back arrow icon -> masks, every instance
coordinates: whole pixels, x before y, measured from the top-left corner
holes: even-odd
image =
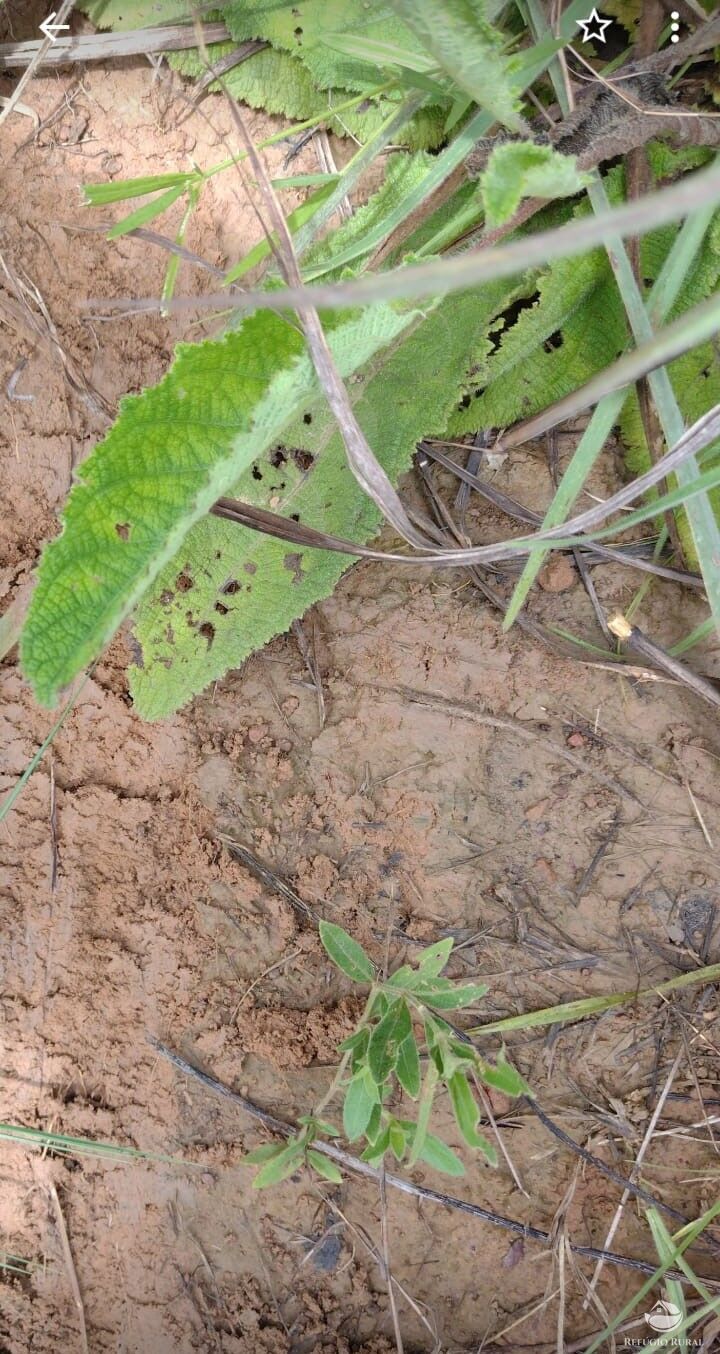
[[[54,43],[57,39],[58,35],[61,31],[69,29],[70,24],[66,23],[53,24],[57,14],[54,10],[44,21],[40,26],[40,30],[50,42]]]

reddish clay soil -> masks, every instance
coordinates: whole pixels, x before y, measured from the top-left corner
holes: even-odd
[[[587,995],[642,988],[720,958],[720,738],[715,717],[684,690],[556,657],[501,621],[463,577],[363,564],[349,572],[333,597],[303,621],[323,681],[324,719],[295,637],[283,636],[170,721],[143,725],[126,695],[126,639],[114,642],[0,832],[2,957],[2,1121],[130,1147],[178,1161],[65,1158],[2,1143],[0,1249],[22,1272],[0,1269],[0,1348],[8,1354],[98,1353],[385,1354],[396,1347],[380,1249],[381,1209],[376,1183],[349,1176],[336,1188],[302,1175],[259,1195],[241,1156],[267,1136],[247,1114],[157,1056],[151,1034],[264,1108],[291,1119],[321,1098],[358,1000],[322,954],[314,925],[233,857],[229,842],[240,842],[318,914],[341,923],[381,959],[388,931],[394,960],[450,932],[462,943],[452,974],[485,977],[490,991],[478,1016],[485,1021]],[[40,291],[58,343],[30,332],[10,285],[0,277],[0,427],[4,508],[0,523],[0,595],[4,609],[23,592],[79,463],[102,433],[120,395],[158,380],[182,331],[159,318],[91,322],[77,306],[81,298],[158,294],[164,254],[130,239],[108,243],[80,199],[78,184],[220,159],[230,120],[219,102],[177,126],[176,95],[141,62],[38,77],[24,96],[48,127],[17,117],[3,127],[0,251],[12,272]],[[531,1109],[493,1097],[494,1113],[516,1174],[470,1161],[460,1182],[417,1170],[412,1178],[554,1235],[549,1247],[451,1209],[388,1189],[388,1245],[406,1351],[573,1350],[604,1325],[599,1306],[582,1307],[592,1262],[574,1260],[564,1243],[602,1247],[623,1191],[540,1124]],[[717,1113],[717,1013],[712,989],[687,989],[678,999],[629,1004],[596,1020],[509,1036],[509,1048],[547,1114],[590,1153],[627,1177],[676,1054],[682,1055],[641,1171],[643,1186],[690,1218],[712,1201],[717,1157],[703,1115]],[[52,718],[34,705],[12,650],[2,667],[0,792],[12,787],[48,731]],[[256,223],[232,179],[220,177],[204,200],[188,246],[222,266],[258,235]],[[588,599],[564,560],[546,575],[532,614],[599,642]],[[667,644],[700,619],[699,604],[666,584],[651,593],[637,619]],[[541,509],[551,494],[544,446],[521,451],[496,474],[498,486]],[[610,1245],[616,1253],[655,1262],[642,1209],[629,1200]],[[597,1282],[598,1303],[615,1314],[644,1277],[606,1262]],[[612,565],[593,573],[603,607],[628,604],[637,577]],[[504,533],[507,522],[477,502],[466,519],[477,540]],[[458,1145],[445,1101],[438,1102],[436,1126]],[[698,1272],[720,1278],[716,1258],[696,1251]],[[610,457],[594,486],[602,493],[618,479]],[[718,655],[710,648],[692,661],[714,674]],[[203,275],[182,271],[183,290],[207,286]],[[88,1342],[83,1345],[73,1285],[80,1292]],[[561,467],[573,444],[560,439]]]

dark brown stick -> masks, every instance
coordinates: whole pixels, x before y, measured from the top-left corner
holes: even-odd
[[[468,1201],[418,1185],[401,1177],[386,1172],[385,1179],[387,1184],[407,1194],[454,1209],[526,1238],[539,1241],[549,1247],[553,1244],[551,1235],[546,1231],[490,1211]],[[195,1067],[180,1055],[166,1046],[152,1034],[147,1039],[152,1048],[186,1075],[198,1081],[206,1088],[240,1106],[248,1115],[262,1123],[271,1131],[288,1138],[297,1131],[297,1126],[277,1118],[211,1075]],[[573,1253],[588,1259],[600,1260],[647,1274],[655,1274],[658,1267],[650,1263],[598,1248],[569,1243]],[[313,1142],[313,1148],[341,1164],[351,1171],[378,1182],[382,1174],[375,1168],[328,1142],[318,1139]],[[720,1283],[706,1278],[702,1280],[712,1291],[720,1291]],[[683,1277],[677,1270],[666,1270],[666,1277],[682,1281]]]
[[[42,65],[55,67],[76,62],[108,60],[156,52],[185,50],[197,47],[197,38],[193,26],[178,25],[141,29],[128,32],[112,32],[58,37],[44,54]],[[33,61],[44,44],[39,40],[0,44],[0,70],[28,67]],[[204,25],[203,31],[206,43],[226,42],[230,36],[223,22]]]

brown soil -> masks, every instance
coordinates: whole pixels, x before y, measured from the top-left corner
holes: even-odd
[[[720,957],[718,839],[720,828],[720,735],[706,708],[673,684],[636,682],[552,656],[500,622],[463,579],[362,564],[304,623],[322,671],[325,723],[294,637],[282,637],[171,721],[142,725],[127,699],[124,639],[115,641],[2,829],[2,1119],[184,1159],[180,1164],[35,1156],[22,1145],[3,1144],[0,1252],[20,1258],[23,1274],[0,1270],[0,1350],[49,1354],[82,1349],[72,1283],[79,1284],[90,1351],[384,1354],[395,1347],[380,1247],[380,1200],[374,1183],[352,1179],[324,1189],[305,1174],[259,1196],[241,1156],[265,1137],[249,1116],[156,1056],[149,1033],[283,1118],[309,1111],[327,1086],[337,1044],[351,1029],[358,1001],[322,956],[314,927],[232,857],[226,839],[241,842],[320,914],[340,922],[381,959],[389,926],[393,958],[450,932],[464,943],[452,973],[487,977],[486,1020],[576,997],[649,985]],[[79,205],[78,184],[221,158],[229,120],[217,102],[176,128],[178,108],[147,64],[38,77],[25,97],[43,119],[60,114],[34,141],[31,122],[19,116],[4,127],[2,253],[13,272],[38,286],[62,347],[87,384],[73,389],[57,353],[2,310],[0,330],[4,511],[0,525],[0,593],[5,607],[24,587],[79,463],[108,424],[103,408],[161,376],[180,330],[160,319],[87,320],[79,298],[157,294],[165,267],[162,251],[86,231],[98,219]],[[558,1236],[552,1249],[438,1205],[387,1191],[391,1262],[406,1350],[556,1349],[562,1242],[602,1246],[622,1191],[543,1129],[531,1112],[496,1097],[493,1105],[523,1192],[505,1164],[495,1172],[475,1162],[460,1183],[417,1171],[416,1179]],[[627,1176],[674,1056],[686,1048],[641,1176],[654,1195],[692,1217],[712,1198],[713,1147],[702,1122],[700,1094],[717,1097],[717,1008],[691,988],[678,1002],[629,1005],[598,1020],[510,1038],[511,1053],[551,1117],[594,1154]],[[12,653],[2,667],[2,792],[15,784],[52,722],[32,701]],[[235,181],[215,179],[187,243],[214,264],[222,264],[258,235]],[[546,573],[534,614],[597,640],[587,596],[564,562]],[[497,484],[539,508],[549,499],[547,471],[540,447],[519,454],[498,473]],[[665,585],[639,617],[665,643],[699,620],[700,606]],[[603,1326],[566,1256],[563,1348]],[[629,1202],[611,1246],[626,1256],[655,1259],[642,1212]],[[606,1263],[596,1291],[606,1309],[616,1313],[643,1277]],[[604,606],[627,603],[637,580],[612,566],[593,575]],[[476,506],[467,519],[479,538],[504,531],[505,522]],[[694,1256],[699,1271],[718,1277],[718,1263],[707,1253]],[[458,1142],[442,1101],[436,1124]],[[207,284],[183,268],[183,289]]]

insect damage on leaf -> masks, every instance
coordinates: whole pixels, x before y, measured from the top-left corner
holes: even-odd
[[[288,549],[288,544],[216,517],[206,517],[192,528],[178,556],[166,565],[138,610],[134,630],[144,654],[144,669],[131,669],[131,690],[139,713],[150,720],[166,716],[287,627],[311,605],[330,594],[352,559],[312,548]],[[414,321],[391,349],[380,353],[348,389],[362,428],[393,481],[409,467],[418,440],[430,430],[442,428],[466,370],[467,354],[483,348],[488,321],[506,292],[503,284],[494,284],[476,294],[453,296]],[[363,543],[372,538],[381,523],[379,511],[358,486],[347,465],[343,443],[330,412],[318,398],[313,404],[305,403],[295,419],[232,488],[234,497],[297,519],[304,524]],[[193,621],[186,624],[187,600],[178,596],[173,582],[189,557],[194,561]],[[198,627],[209,620],[216,628],[212,649],[199,639]],[[425,372],[422,383],[417,382],[417,370]]]
[[[229,492],[267,446],[275,446],[292,416],[318,399],[318,379],[299,330],[279,316],[266,312],[252,316],[221,340],[181,346],[170,372],[157,387],[124,401],[112,430],[83,465],[63,516],[64,532],[45,549],[22,638],[21,661],[41,703],[53,704],[60,689],[97,655],[177,550],[183,549],[164,577],[159,593],[175,593],[174,582],[192,560],[193,604],[167,617],[164,637],[190,629],[205,656],[214,651],[218,613],[201,614],[198,606],[204,559],[184,541],[190,529],[204,518],[217,498]],[[329,324],[329,341],[340,373],[347,377],[416,320],[416,312],[387,306]],[[212,598],[238,571],[235,560]]]

